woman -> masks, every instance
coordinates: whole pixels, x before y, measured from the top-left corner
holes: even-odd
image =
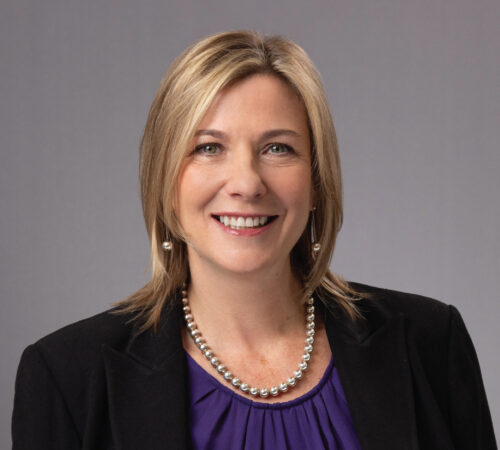
[[[404,449],[494,449],[496,444],[475,351],[457,309],[432,299],[346,282],[327,269],[342,220],[342,195],[340,166],[334,129],[319,76],[307,56],[296,44],[279,37],[265,37],[253,32],[231,32],[210,36],[191,46],[176,60],[161,83],[149,113],[141,145],[140,175],[143,209],[151,246],[152,280],[112,310],[64,328],[25,349],[17,377],[13,426],[14,448],[115,449],[197,448]]]

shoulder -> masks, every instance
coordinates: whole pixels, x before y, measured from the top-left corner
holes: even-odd
[[[400,355],[401,368],[408,367],[418,413],[428,415],[437,413],[447,418],[449,434],[457,448],[478,449],[494,448],[494,434],[479,363],[472,341],[460,314],[456,307],[435,299],[420,295],[375,287],[353,282],[349,284],[357,291],[368,295],[356,303],[364,319],[359,320],[360,326],[354,325],[349,327],[354,333],[360,347],[348,346],[350,352],[357,348],[370,349],[370,353],[392,361]],[[429,422],[424,418],[422,422],[425,428]],[[346,322],[341,320],[335,323]]]
[[[355,282],[348,283],[358,292],[366,295],[366,298],[362,299],[357,304],[362,313],[382,315],[387,318],[396,315],[402,316],[416,322],[440,322],[444,320],[449,320],[450,310],[455,308],[439,300],[422,295],[367,285]]]
[[[75,322],[53,332],[37,341],[34,345],[42,351],[52,353],[63,353],[72,352],[78,354],[91,353],[99,351],[103,345],[109,345],[115,347],[119,347],[125,345],[133,332],[133,326],[130,322],[131,317],[129,315],[119,314],[114,308],[76,322]]]
[[[439,342],[444,350],[446,346],[453,328],[458,326],[465,331],[465,327],[457,309],[453,306],[436,299],[417,294],[371,286],[354,282],[348,283],[358,292],[366,294],[365,298],[356,303],[367,327],[373,330],[378,329],[386,323],[394,319],[402,319],[406,330],[406,335],[409,340],[415,342],[418,348],[430,348]]]
[[[368,294],[367,298],[359,301],[360,310],[366,318],[366,324],[373,330],[377,328],[372,325],[378,323],[380,332],[386,323],[394,323],[394,318],[399,318],[403,325],[400,329],[403,333],[394,332],[393,337],[401,340],[404,354],[412,375],[415,398],[426,411],[432,411],[437,404],[440,409],[439,413],[447,417],[450,434],[457,448],[477,449],[496,448],[493,428],[479,363],[473,343],[463,320],[456,307],[428,297],[355,283],[350,283],[354,289]]]
[[[130,317],[110,310],[64,327],[40,339],[26,348],[23,353],[17,371],[12,424],[13,440],[19,444],[30,440],[35,434],[40,441],[49,440],[55,437],[51,434],[56,428],[58,442],[65,448],[77,448],[88,414],[95,409],[91,401],[103,401],[106,380],[102,347],[109,346],[119,349],[127,346],[134,329],[129,322]]]
[[[117,314],[115,310],[111,309],[68,325],[51,333],[35,342],[24,350],[21,360],[20,368],[38,370],[47,370],[52,376],[57,384],[64,383],[59,377],[76,379],[90,375],[98,367],[102,365],[101,358],[102,348],[107,345],[119,350],[126,347],[134,331],[134,326],[130,322],[131,317],[124,314]]]

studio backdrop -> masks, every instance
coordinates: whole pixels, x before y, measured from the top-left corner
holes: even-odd
[[[10,425],[16,368],[23,348],[61,326],[100,312],[139,288],[148,278],[148,242],[142,218],[138,181],[138,146],[148,109],[161,77],[174,58],[191,43],[208,34],[231,29],[254,29],[291,38],[306,50],[322,74],[338,134],[344,179],[345,219],[331,266],[334,271],[350,280],[429,296],[458,307],[476,346],[496,432],[500,427],[500,364],[497,351],[500,345],[500,176],[500,46],[500,2],[492,0],[450,0],[414,2],[409,0],[267,1],[180,0],[114,1],[6,0],[0,4],[0,359],[0,448],[10,447]]]

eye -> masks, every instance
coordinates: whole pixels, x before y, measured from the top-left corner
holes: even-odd
[[[218,144],[212,143],[204,143],[206,144],[202,144],[195,147],[194,153],[197,153],[208,156],[215,155],[220,151],[220,148]]]
[[[266,150],[269,154],[276,155],[286,154],[293,153],[293,149],[288,145],[280,143],[276,143],[269,145]]]

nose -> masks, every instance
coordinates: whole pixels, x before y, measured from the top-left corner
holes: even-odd
[[[228,175],[225,189],[230,196],[247,200],[254,200],[263,197],[266,192],[266,186],[262,177],[258,162],[254,156],[252,151],[248,149],[244,151],[233,152],[230,163],[228,167]]]

